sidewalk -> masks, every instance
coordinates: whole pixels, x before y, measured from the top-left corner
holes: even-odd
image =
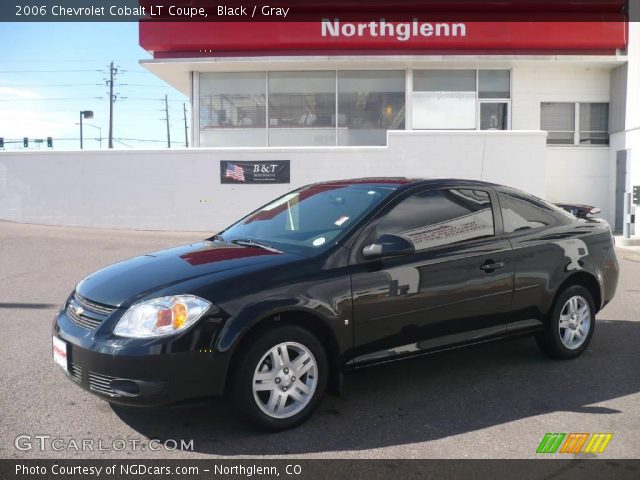
[[[616,247],[634,252],[640,254],[640,245],[625,245],[624,238],[620,235],[614,235]],[[634,240],[633,238],[630,240]],[[627,241],[630,239],[626,239]]]

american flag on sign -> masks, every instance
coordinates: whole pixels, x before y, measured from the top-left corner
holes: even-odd
[[[227,163],[225,178],[230,178],[237,181],[245,182],[244,172],[243,168],[230,162]]]

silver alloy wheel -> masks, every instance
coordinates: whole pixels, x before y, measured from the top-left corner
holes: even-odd
[[[252,385],[254,398],[259,408],[270,417],[282,419],[293,416],[300,412],[306,407],[313,396],[318,382],[318,368],[315,358],[309,349],[299,343],[291,342],[284,342],[271,348],[259,361],[253,376]]]
[[[588,303],[583,297],[576,295],[567,300],[560,313],[559,330],[560,337],[563,344],[566,348],[573,350],[578,348],[584,343],[588,336],[591,324],[591,311]]]

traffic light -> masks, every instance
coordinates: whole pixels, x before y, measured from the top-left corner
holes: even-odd
[[[29,140],[28,137],[24,137],[23,140],[23,146],[24,148],[28,148],[29,144]]]
[[[52,137],[47,137],[47,147],[49,148],[53,148],[53,144]]]
[[[4,138],[2,137],[0,137],[0,148],[4,148]]]

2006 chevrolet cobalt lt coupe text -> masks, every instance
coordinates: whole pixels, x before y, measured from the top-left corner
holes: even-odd
[[[284,195],[207,240],[130,259],[102,269],[80,282],[54,321],[53,356],[72,380],[107,401],[129,405],[154,405],[227,392],[241,410],[259,426],[280,430],[300,424],[312,414],[327,387],[337,388],[342,371],[379,362],[512,335],[533,334],[542,350],[554,358],[570,359],[583,353],[594,333],[596,313],[614,297],[619,269],[609,225],[602,220],[580,219],[544,201],[514,189],[478,181],[375,178],[313,184]]]

